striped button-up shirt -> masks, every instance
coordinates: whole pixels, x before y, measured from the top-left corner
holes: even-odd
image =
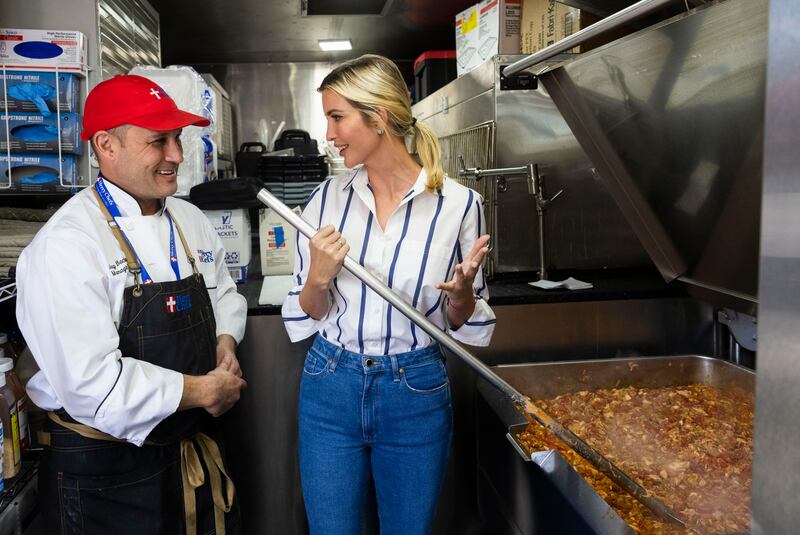
[[[444,292],[436,288],[435,284],[452,279],[455,266],[471,249],[485,228],[481,197],[474,191],[448,179],[440,190],[430,192],[425,190],[426,172],[421,170],[416,182],[382,229],[377,221],[375,203],[365,168],[329,179],[313,192],[303,212],[303,217],[318,228],[331,224],[344,236],[350,246],[349,255],[400,295],[435,324],[463,343],[475,346],[489,345],[496,319],[487,303],[488,292],[482,269],[478,271],[473,284],[476,305],[472,316],[456,330],[450,328],[446,315],[447,300]],[[285,326],[292,341],[302,340],[318,332],[330,342],[360,353],[375,355],[400,353],[423,348],[435,343],[433,339],[344,268],[333,281],[329,293],[330,306],[326,316],[319,320],[312,319],[299,305],[299,295],[307,278],[310,261],[309,240],[298,234],[294,274],[296,286],[290,291],[282,309]]]

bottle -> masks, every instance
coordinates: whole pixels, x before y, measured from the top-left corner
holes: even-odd
[[[22,454],[27,450],[30,444],[30,434],[28,421],[28,397],[24,386],[15,369],[14,368],[6,372],[6,382],[10,387],[14,395],[17,410],[20,450]],[[2,353],[0,353],[0,363],[4,362]],[[14,361],[12,359],[12,366]]]
[[[6,382],[5,372],[13,369],[13,360],[4,357],[0,362],[0,420],[2,420],[3,434],[3,478],[7,480],[17,475],[21,466],[21,459],[19,445],[19,435],[17,409],[13,393],[10,387]]]
[[[0,419],[0,460],[4,459],[3,455],[4,451],[3,428],[2,419]],[[4,491],[4,470],[0,470],[0,492]]]
[[[14,357],[14,349],[10,343],[7,334],[3,332],[0,332],[0,351],[4,352],[6,357]]]

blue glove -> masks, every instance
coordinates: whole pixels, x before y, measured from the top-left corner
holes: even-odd
[[[45,124],[26,124],[14,128],[10,131],[11,136],[22,141],[37,142],[45,142],[58,140],[58,129],[53,126]]]
[[[56,92],[53,87],[45,84],[24,82],[8,88],[8,95],[15,100],[28,100],[35,104],[41,114],[45,117],[48,117],[52,114],[45,100],[56,97]]]

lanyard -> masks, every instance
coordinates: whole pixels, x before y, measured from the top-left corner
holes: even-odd
[[[94,186],[107,210],[117,225],[117,227],[130,248],[133,252],[140,267],[142,280],[144,284],[154,283],[131,243],[115,219],[121,217],[121,213],[111,194],[105,185],[102,174],[99,174]],[[174,235],[174,226],[169,210],[164,210],[170,226],[170,262],[172,269],[176,276],[176,280],[180,280],[180,273],[177,256],[176,245]]]

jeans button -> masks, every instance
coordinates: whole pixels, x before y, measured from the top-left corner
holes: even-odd
[[[368,359],[365,360],[365,364],[367,367],[371,367],[374,363],[374,361],[373,360],[368,358]]]

